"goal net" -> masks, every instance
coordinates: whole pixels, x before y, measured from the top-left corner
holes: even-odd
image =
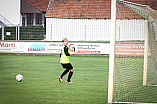
[[[109,94],[108,97],[112,101],[110,102],[108,99],[109,103],[122,103],[133,103],[131,102],[140,103],[157,103],[157,11],[153,10],[149,6],[120,0],[117,0],[116,5],[116,22],[115,29],[116,27],[115,36],[114,53],[114,57],[113,82],[113,90],[109,90],[108,92],[113,94]],[[109,72],[109,79],[113,76],[110,76],[111,72]],[[110,54],[110,58],[111,56],[113,54]]]

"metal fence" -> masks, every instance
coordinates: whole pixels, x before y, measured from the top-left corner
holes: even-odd
[[[1,26],[0,29],[0,40],[4,41],[7,40],[14,40],[18,41],[23,40],[44,40],[44,38],[46,31],[45,33],[45,29],[42,25],[28,26],[19,26],[15,25],[13,26]]]
[[[55,19],[52,21],[47,19],[47,23],[46,28],[41,25],[29,26],[16,26],[18,25],[10,26],[4,26],[0,27],[0,40],[4,41],[8,40],[19,41],[43,40],[52,41],[59,41],[63,38],[65,37],[68,38],[69,41],[110,41],[110,20],[86,20],[75,20]],[[137,20],[134,19],[130,20],[117,20],[117,24],[118,28],[116,32],[116,41],[120,41],[139,40],[144,40],[144,28],[145,30],[144,20],[141,19]],[[135,27],[134,28],[132,24],[136,24],[137,26]],[[140,36],[142,35],[143,37]]]
[[[61,19],[51,18],[47,18],[46,23],[46,40],[51,41],[60,41],[63,37],[67,37],[69,41],[106,41],[110,41],[110,28],[111,26],[110,19]],[[144,20],[142,19],[130,19],[120,20],[121,19],[117,20],[117,26],[118,30],[116,32],[116,41],[122,41],[139,40],[144,40],[144,28],[145,30]],[[136,27],[133,27],[133,24],[136,24]],[[140,36],[142,35],[143,37]]]

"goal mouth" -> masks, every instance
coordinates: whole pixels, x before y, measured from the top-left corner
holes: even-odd
[[[113,32],[114,29],[111,29],[111,42],[110,40],[111,48],[110,52],[109,71],[109,87],[113,87],[108,89],[108,103],[141,103],[145,104],[157,103],[157,93],[156,95],[157,89],[157,34],[157,11],[156,11],[149,7],[153,7],[151,6],[139,4],[141,2],[137,1],[134,1],[135,3],[130,2],[121,0],[117,0],[117,4],[114,4],[114,0],[112,0],[111,13],[111,27],[115,26],[115,31]],[[116,17],[113,16],[115,15]]]

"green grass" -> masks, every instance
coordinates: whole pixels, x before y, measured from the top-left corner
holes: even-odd
[[[114,95],[113,93],[114,97],[113,98],[115,102],[133,102],[150,103],[157,103],[157,87],[153,86],[143,86],[143,71],[144,59],[143,57],[139,57],[131,56],[133,57],[128,56],[126,57],[116,57],[115,60],[115,67],[116,67],[114,71]],[[156,78],[157,73],[156,72],[153,68],[154,67],[149,67],[149,66],[153,66],[153,65],[152,61],[151,63],[148,63],[148,69],[147,74],[148,74],[147,81],[147,85],[151,85],[152,82],[154,82],[154,84],[157,84],[157,76]],[[148,62],[150,61],[149,59]],[[151,77],[150,75],[151,72]]]
[[[0,104],[72,104],[107,104],[108,88],[108,81],[109,57],[99,56],[70,56],[70,60],[75,70],[72,80],[74,84],[65,83],[67,79],[68,75],[64,76],[62,84],[58,81],[58,77],[64,70],[60,64],[60,60],[59,55],[27,55],[5,54],[0,54]],[[114,89],[113,102],[134,102],[153,103],[157,103],[157,87],[149,86],[143,86],[143,57],[133,57],[127,56],[129,57],[116,57],[115,62],[116,67],[114,71]],[[155,70],[152,70],[153,68],[151,64],[151,68],[148,67],[148,84],[152,83],[157,84],[156,75]],[[21,74],[24,76],[24,80],[21,82],[16,82],[15,78],[17,74]]]
[[[67,79],[68,75],[64,76],[62,84],[58,80],[58,76],[65,70],[61,67],[59,57],[58,55],[26,55],[4,54],[0,54],[0,103],[3,104],[72,104],[70,103],[79,104],[103,104],[107,103],[108,71],[108,57],[98,56],[71,56],[70,59],[71,62],[74,67],[75,71],[71,80],[76,83],[73,84],[65,83]],[[22,74],[25,79],[21,82],[16,82],[15,78],[17,74]]]

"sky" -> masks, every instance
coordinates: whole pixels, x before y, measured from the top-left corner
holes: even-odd
[[[20,0],[0,0],[0,14],[13,24],[17,25],[18,24],[20,23]],[[0,19],[3,23],[4,20],[0,15]]]

